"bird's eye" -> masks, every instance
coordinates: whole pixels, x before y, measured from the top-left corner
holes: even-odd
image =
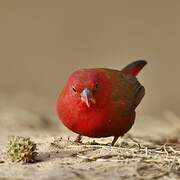
[[[77,89],[76,91],[75,87],[72,87],[72,90],[76,93],[77,93]]]
[[[99,85],[100,84],[96,83],[94,88],[93,91],[93,95],[95,95],[98,89]]]
[[[95,88],[96,90],[99,86],[98,83],[96,83]]]

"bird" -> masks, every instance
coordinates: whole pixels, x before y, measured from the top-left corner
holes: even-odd
[[[126,66],[121,70],[106,68],[89,68],[79,69],[72,73],[68,79],[63,89],[58,96],[56,108],[58,117],[67,128],[74,132],[78,134],[75,142],[81,142],[82,136],[85,136],[93,138],[109,137],[112,136],[114,137],[111,144],[112,146],[115,144],[119,137],[121,137],[130,130],[134,123],[136,114],[135,110],[138,105],[141,101],[145,94],[145,88],[139,82],[136,77],[140,71],[147,63],[145,60],[138,60],[131,63]]]

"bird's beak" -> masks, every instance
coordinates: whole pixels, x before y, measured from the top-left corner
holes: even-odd
[[[82,91],[81,96],[81,101],[85,103],[87,106],[88,107],[92,106],[91,105],[91,103],[94,104],[96,103],[95,98],[93,96],[92,92],[87,88],[86,88]]]

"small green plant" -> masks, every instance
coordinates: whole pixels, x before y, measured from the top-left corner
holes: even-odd
[[[12,160],[11,161],[15,162],[30,163],[35,162],[35,159],[38,153],[37,152],[36,144],[29,139],[31,138],[26,138],[18,136],[17,136],[10,138],[10,139],[8,143],[7,150],[8,157]]]

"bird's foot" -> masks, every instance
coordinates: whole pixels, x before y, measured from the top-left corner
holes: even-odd
[[[120,136],[114,136],[114,138],[111,144],[111,146],[114,146],[119,137]]]
[[[75,143],[82,144],[82,135],[79,134],[74,141]]]

